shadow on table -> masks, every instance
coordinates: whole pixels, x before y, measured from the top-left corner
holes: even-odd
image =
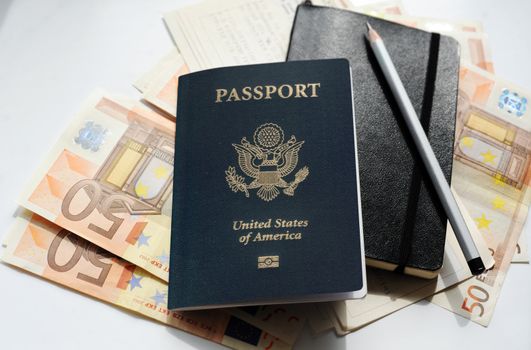
[[[311,334],[308,326],[306,326],[293,348],[295,350],[346,350],[347,346],[345,337],[337,337],[332,330],[319,335],[313,335]],[[179,339],[181,341],[186,343],[193,348],[212,350],[217,350],[226,349],[225,347],[196,336],[187,333],[177,329],[166,327],[167,332]],[[264,348],[268,348],[266,345]]]
[[[186,343],[191,347],[195,349],[216,350],[227,349],[227,348],[202,338],[185,332],[181,330],[169,327],[166,327],[167,332],[176,338],[180,341]]]
[[[10,7],[12,3],[12,0],[1,0],[0,3],[0,28],[1,28],[6,17]]]
[[[312,335],[310,331],[308,326],[306,326],[303,333],[294,346],[294,350],[324,350],[322,349],[331,350],[346,350],[347,348],[346,336],[337,336],[333,330],[329,330],[320,334],[316,335]],[[354,345],[353,348],[357,348]]]

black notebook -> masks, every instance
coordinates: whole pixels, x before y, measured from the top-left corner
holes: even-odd
[[[176,129],[175,162],[168,308],[184,310],[233,306],[346,299],[362,297],[365,293],[365,273],[355,138],[355,127],[349,62],[343,59],[242,66],[215,69],[180,76],[179,83]]]
[[[352,68],[352,80],[355,103],[360,167],[360,173],[366,258],[369,265],[430,278],[435,276],[442,265],[447,219],[433,187],[420,159],[402,116],[365,37],[367,20],[375,28],[384,41],[429,139],[438,160],[449,183],[451,174],[458,83],[459,53],[458,43],[454,39],[438,34],[434,34],[353,12],[305,4],[299,6],[293,27],[288,60],[300,60],[334,58],[348,58]]]

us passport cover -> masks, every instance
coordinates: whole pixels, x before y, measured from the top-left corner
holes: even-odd
[[[353,12],[324,7],[301,5],[298,9],[292,31],[288,60],[300,60],[344,57],[349,60],[352,68],[352,83],[355,102],[366,257],[369,265],[396,270],[424,277],[435,277],[443,262],[447,218],[423,165],[397,105],[365,37],[367,20],[374,27],[383,39],[428,137],[438,160],[449,183],[451,174],[458,82],[459,56],[459,45],[452,38],[415,29]]]
[[[180,77],[178,96],[169,291],[169,308],[182,310],[242,305],[330,300],[361,297],[365,294],[365,276],[356,152],[354,113],[352,99],[350,68],[347,60],[337,59],[221,68],[194,73]]]

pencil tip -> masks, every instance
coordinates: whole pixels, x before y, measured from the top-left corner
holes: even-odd
[[[366,24],[368,30],[366,36],[368,39],[368,40],[372,42],[377,40],[381,40],[381,39],[378,33],[373,28],[368,21]]]

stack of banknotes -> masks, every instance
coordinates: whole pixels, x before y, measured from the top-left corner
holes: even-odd
[[[408,16],[399,1],[388,1],[359,7],[347,0],[320,0],[313,3],[361,12],[414,27],[453,36],[462,46],[455,150],[451,185],[484,260],[492,268],[480,276],[472,277],[449,224],[443,267],[438,279],[426,280],[368,268],[368,295],[365,299],[329,303],[254,307],[185,312],[174,312],[167,309],[175,118],[178,77],[189,72],[221,66],[283,61],[286,56],[291,26],[298,0],[209,0],[165,14],[163,20],[176,45],[133,85],[142,93],[140,100],[97,90],[90,96],[37,170],[20,198],[21,209],[2,246],[2,261],[56,283],[162,323],[235,349],[291,349],[306,322],[315,334],[332,329],[339,335],[347,334],[417,301],[425,299],[484,326],[490,323],[510,263],[528,263],[527,245],[523,231],[531,199],[531,115],[526,111],[528,91],[495,75],[487,38],[480,23],[473,21],[452,21]]]

